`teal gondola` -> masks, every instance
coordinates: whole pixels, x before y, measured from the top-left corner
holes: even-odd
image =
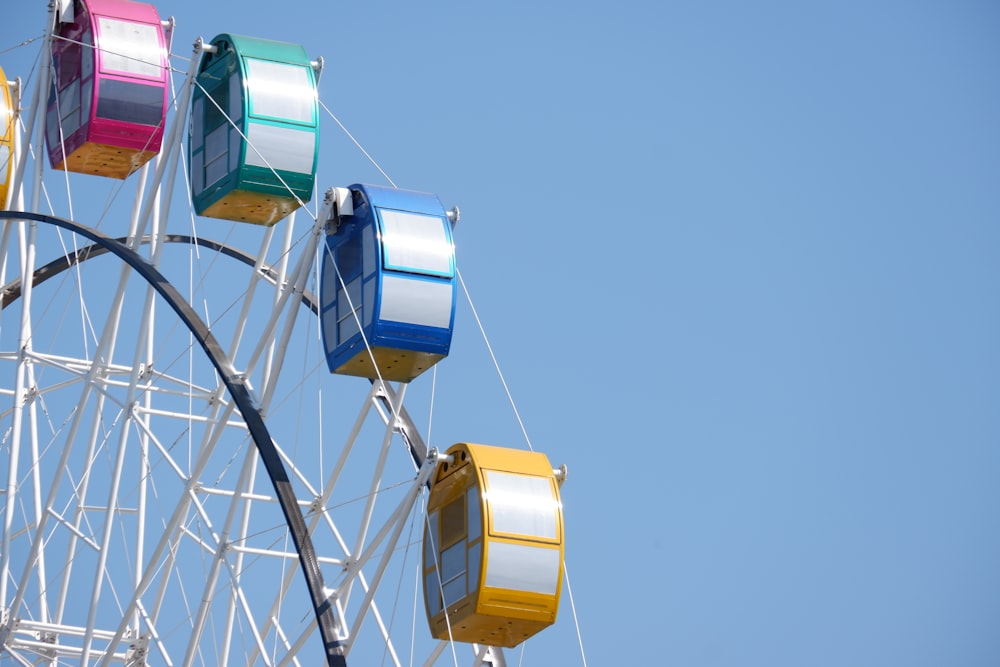
[[[314,185],[319,139],[316,71],[302,46],[295,44],[223,33],[212,40],[213,52],[207,53],[201,63],[193,96],[189,140],[189,163],[192,198],[196,212],[203,216],[271,226],[311,199]]]

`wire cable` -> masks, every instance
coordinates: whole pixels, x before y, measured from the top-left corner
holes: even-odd
[[[361,152],[382,175],[393,188],[399,188],[381,167],[363,147],[344,125],[320,99],[319,104],[339,126],[342,130]]]
[[[512,395],[502,372],[495,354],[487,336],[483,325],[476,309],[473,303],[468,289],[460,271],[456,269],[456,273],[473,315],[490,355],[498,375],[522,432],[524,438],[530,451],[534,450],[527,432]]]
[[[564,559],[563,565],[567,591],[570,601],[570,605],[574,621],[583,667],[587,666],[586,658],[581,631],[571,587],[569,573]]]

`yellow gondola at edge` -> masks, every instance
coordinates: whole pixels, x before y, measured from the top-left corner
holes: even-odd
[[[12,94],[3,69],[0,67],[0,209],[8,209],[8,192],[10,185],[14,155],[15,117],[14,97]]]
[[[452,460],[441,464],[434,473],[428,505],[428,520],[424,535],[423,572],[425,607],[433,636],[439,639],[512,647],[555,623],[561,589],[564,549],[563,515],[556,473],[543,453],[459,442],[447,451]]]

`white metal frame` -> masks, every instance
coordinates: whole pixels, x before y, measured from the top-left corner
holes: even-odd
[[[71,266],[64,284],[83,302],[112,295],[99,309],[82,311],[95,335],[86,355],[37,348],[51,302],[36,303],[32,277],[39,263],[52,257],[36,222],[5,223],[0,238],[0,284],[16,269],[22,284],[17,321],[0,312],[1,392],[9,404],[0,410],[6,477],[0,569],[0,653],[20,664],[214,664],[317,665],[317,634],[292,547],[242,420],[219,379],[197,367],[206,365],[192,344],[182,362],[162,356],[160,331],[176,338],[176,323],[127,266],[119,267],[114,287],[84,279],[90,267]],[[324,453],[291,451],[296,425],[276,424],[278,449],[314,539],[348,660],[370,634],[395,666],[401,663],[379,595],[393,563],[414,546],[400,542],[437,460],[402,405],[406,386],[375,381],[362,399],[342,444],[309,443],[337,455],[324,476],[311,467]],[[259,412],[268,417],[279,410],[291,356],[299,360],[304,295],[323,245],[325,211],[298,240],[293,219],[263,232],[253,270],[226,267],[224,285],[247,276],[237,303],[199,304],[210,326],[234,312],[227,351],[231,360],[241,359],[237,372],[255,385]],[[128,231],[129,247],[144,247],[152,264],[162,264],[176,174],[180,168],[185,112],[202,45],[198,40],[160,158],[132,178],[138,183]],[[38,211],[42,189],[42,158],[35,159],[30,205],[23,207],[25,161],[17,144],[13,206]],[[42,137],[50,67],[45,54],[24,135]],[[473,647],[473,664],[504,665],[503,653],[490,647]],[[273,273],[275,286],[266,317],[260,317],[261,281]],[[399,477],[400,461],[411,468],[387,507],[387,476]],[[337,493],[363,488],[362,502],[338,506]],[[425,640],[429,666],[443,653],[447,643]],[[359,482],[357,468],[367,469],[367,481]]]

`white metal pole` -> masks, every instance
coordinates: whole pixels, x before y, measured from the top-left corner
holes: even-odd
[[[352,558],[356,558],[362,553],[370,526],[378,491],[395,428],[395,420],[391,418],[386,428],[372,480],[370,485],[366,504],[357,538],[353,550],[350,554]],[[398,407],[402,402],[404,393],[400,391],[397,396],[397,402],[390,403],[392,415],[398,414]],[[349,580],[341,598],[346,606],[350,596],[353,582]]]
[[[211,607],[220,569],[226,557],[226,550],[232,524],[236,518],[240,495],[243,490],[249,490],[247,484],[251,481],[257,458],[248,451],[244,457],[244,461],[230,506],[219,533],[214,555],[208,571],[199,605],[194,617],[185,655],[181,664],[185,667],[191,665],[197,655],[199,642]],[[249,449],[255,452],[255,447]],[[235,589],[232,594],[235,598]]]
[[[5,499],[3,534],[0,557],[0,600],[7,606],[10,571],[10,546],[11,532],[17,501],[23,407],[26,396],[25,377],[25,349],[30,343],[31,321],[30,315],[32,279],[34,256],[34,229],[37,223],[30,223],[28,240],[23,237],[24,222],[16,222],[21,243],[21,272],[22,288],[20,329],[18,347],[18,359],[15,377],[13,404],[13,414],[8,475]],[[44,123],[45,105],[40,103],[50,84],[51,42],[55,17],[54,6],[50,8],[43,46],[41,67],[33,101],[34,114],[29,121],[28,132],[32,130],[35,122]],[[41,177],[41,159],[36,159],[36,184],[32,196],[32,208],[36,210],[39,197]],[[16,193],[21,186],[26,161],[20,160],[15,166],[15,177],[11,184]],[[15,592],[16,605],[9,605],[16,616],[26,582],[22,580],[19,590]],[[28,562],[28,568],[37,555],[37,551]]]
[[[399,506],[362,556],[348,568],[347,577],[353,577],[353,570],[360,570],[364,563],[373,556],[375,550],[392,528],[392,534],[383,552],[383,556],[376,570],[359,610],[358,616],[349,636],[357,637],[367,615],[367,609],[373,602],[373,598],[391,558],[396,545],[420,490],[430,477],[436,466],[436,458],[428,457],[419,473]]]

